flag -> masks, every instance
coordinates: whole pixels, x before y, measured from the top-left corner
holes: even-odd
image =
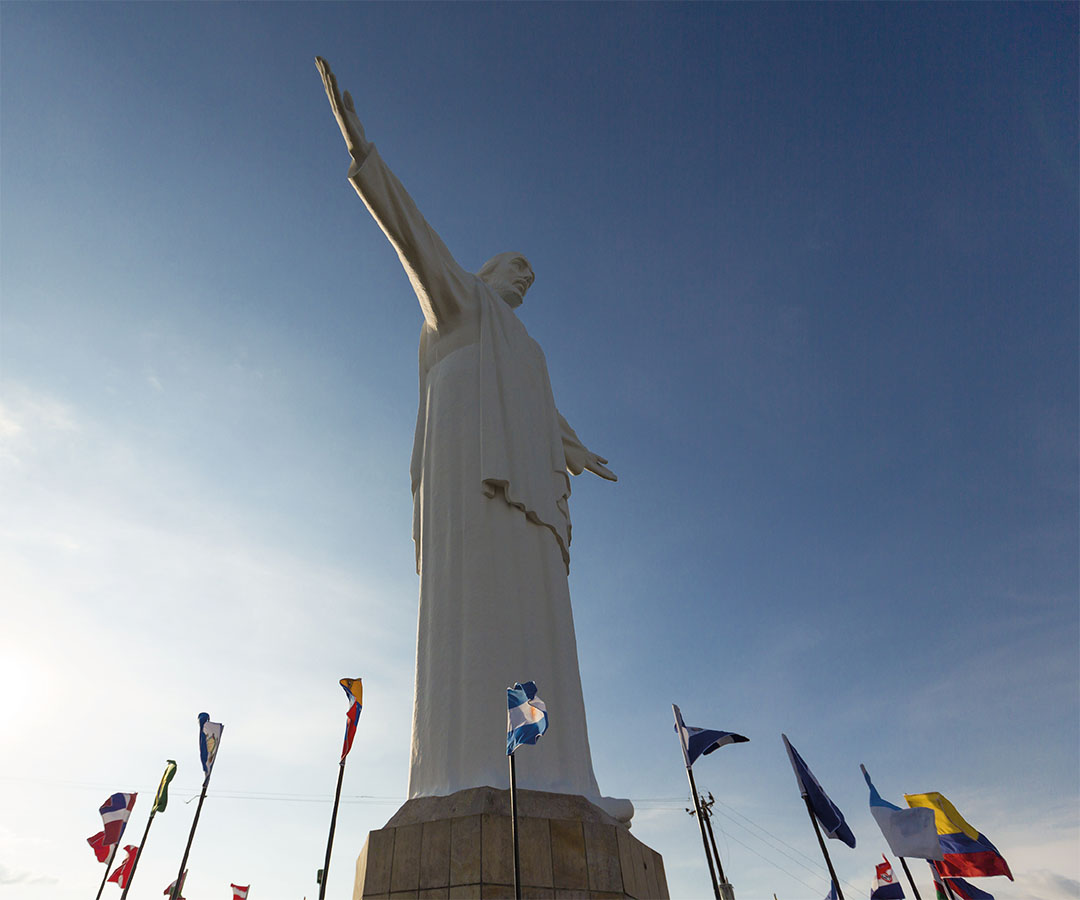
[[[537,685],[530,681],[525,683],[516,683],[513,688],[507,688],[508,713],[507,718],[507,756],[511,755],[521,744],[535,744],[541,735],[545,733],[548,727],[548,717],[545,704],[537,695]]]
[[[946,892],[942,879],[932,861],[928,861],[931,870],[935,888],[935,900],[949,900],[949,896]]]
[[[123,849],[126,855],[124,862],[111,874],[107,880],[109,882],[116,882],[121,889],[125,887],[134,867],[139,848],[131,845],[125,845]]]
[[[782,735],[802,796],[808,800],[815,816],[828,837],[840,840],[853,849],[856,845],[856,840],[842,813],[826,794],[801,757],[789,741],[786,735]]]
[[[113,846],[105,842],[105,832],[101,831],[86,840],[94,851],[98,861],[104,863],[108,860]]]
[[[705,729],[685,725],[679,707],[672,703],[675,719],[675,729],[678,733],[685,764],[689,768],[700,756],[709,754],[723,746],[734,743],[750,741],[742,735],[717,730]]]
[[[903,900],[904,894],[901,884],[896,881],[891,865],[883,854],[884,863],[876,865],[875,882],[870,895],[870,900]]]
[[[936,828],[944,859],[936,865],[944,877],[1004,875],[1013,881],[1011,872],[1006,861],[988,839],[967,822],[942,794],[934,792],[904,795],[909,806],[915,808],[927,808],[934,811]]]
[[[208,779],[215,761],[223,728],[223,724],[211,722],[207,713],[203,712],[198,717],[200,728],[199,738],[200,746],[200,754],[202,765],[206,778]]]
[[[346,727],[340,763],[344,763],[346,757],[351,749],[362,708],[362,679],[341,678],[339,682],[349,699],[351,704],[346,717]]]
[[[974,886],[962,878],[956,877],[949,877],[947,880],[948,886],[952,891],[955,896],[961,900],[995,900],[992,895]],[[935,877],[938,877],[936,870],[935,871]]]
[[[239,886],[235,884],[230,885],[233,891],[233,900],[247,900],[250,886]],[[342,679],[343,682],[350,679]]]
[[[118,844],[120,840],[137,797],[137,793],[113,793],[99,809],[104,825],[104,843],[109,844]]]
[[[153,813],[165,811],[168,801],[168,787],[175,775],[177,770],[177,763],[173,760],[167,760],[167,764],[155,796],[153,806],[151,812]]]
[[[870,810],[892,852],[899,857],[942,859],[943,855],[932,811],[924,808],[902,809],[883,799],[871,781],[865,766],[860,766],[870,792]]]
[[[162,894],[171,898],[174,890],[176,891],[176,900],[185,900],[181,895],[188,872],[189,871],[185,869],[179,880],[179,887],[177,887],[177,879],[170,883]]]
[[[838,900],[838,896],[835,882],[830,881],[830,888],[824,900]]]

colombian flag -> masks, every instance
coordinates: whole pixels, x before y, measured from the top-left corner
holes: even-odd
[[[925,807],[934,811],[939,841],[945,858],[937,864],[939,872],[945,877],[962,877],[1003,875],[1014,880],[1006,861],[991,842],[964,819],[946,797],[936,791],[922,794],[904,795],[910,808]]]
[[[351,702],[347,715],[346,727],[340,764],[344,764],[345,759],[351,749],[362,708],[362,679],[342,678],[339,682]]]

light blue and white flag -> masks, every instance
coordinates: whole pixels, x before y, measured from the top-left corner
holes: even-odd
[[[748,738],[739,734],[716,730],[687,726],[683,720],[679,706],[672,704],[675,720],[675,729],[678,734],[685,764],[688,769],[700,756],[709,754],[725,745],[741,742],[749,742]]]
[[[537,696],[537,685],[530,681],[523,684],[517,682],[513,688],[507,688],[508,713],[507,718],[507,756],[511,755],[521,744],[535,744],[541,735],[547,731],[548,719],[545,703]]]
[[[902,809],[884,800],[875,788],[865,767],[861,765],[861,769],[870,792],[870,810],[890,848],[896,856],[942,860],[944,856],[938,836],[934,811],[924,807]]]

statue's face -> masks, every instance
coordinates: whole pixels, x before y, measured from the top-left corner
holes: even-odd
[[[507,252],[495,256],[481,267],[478,275],[484,281],[512,307],[517,307],[523,302],[525,294],[535,279],[532,268],[524,256],[515,252]]]

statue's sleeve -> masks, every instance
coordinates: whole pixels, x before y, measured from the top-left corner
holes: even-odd
[[[467,272],[457,263],[440,237],[425,219],[399,180],[382,160],[373,145],[364,160],[353,162],[348,174],[349,180],[396,251],[420,303],[427,323],[436,330],[451,323],[463,312],[462,306],[471,301],[475,276]]]

